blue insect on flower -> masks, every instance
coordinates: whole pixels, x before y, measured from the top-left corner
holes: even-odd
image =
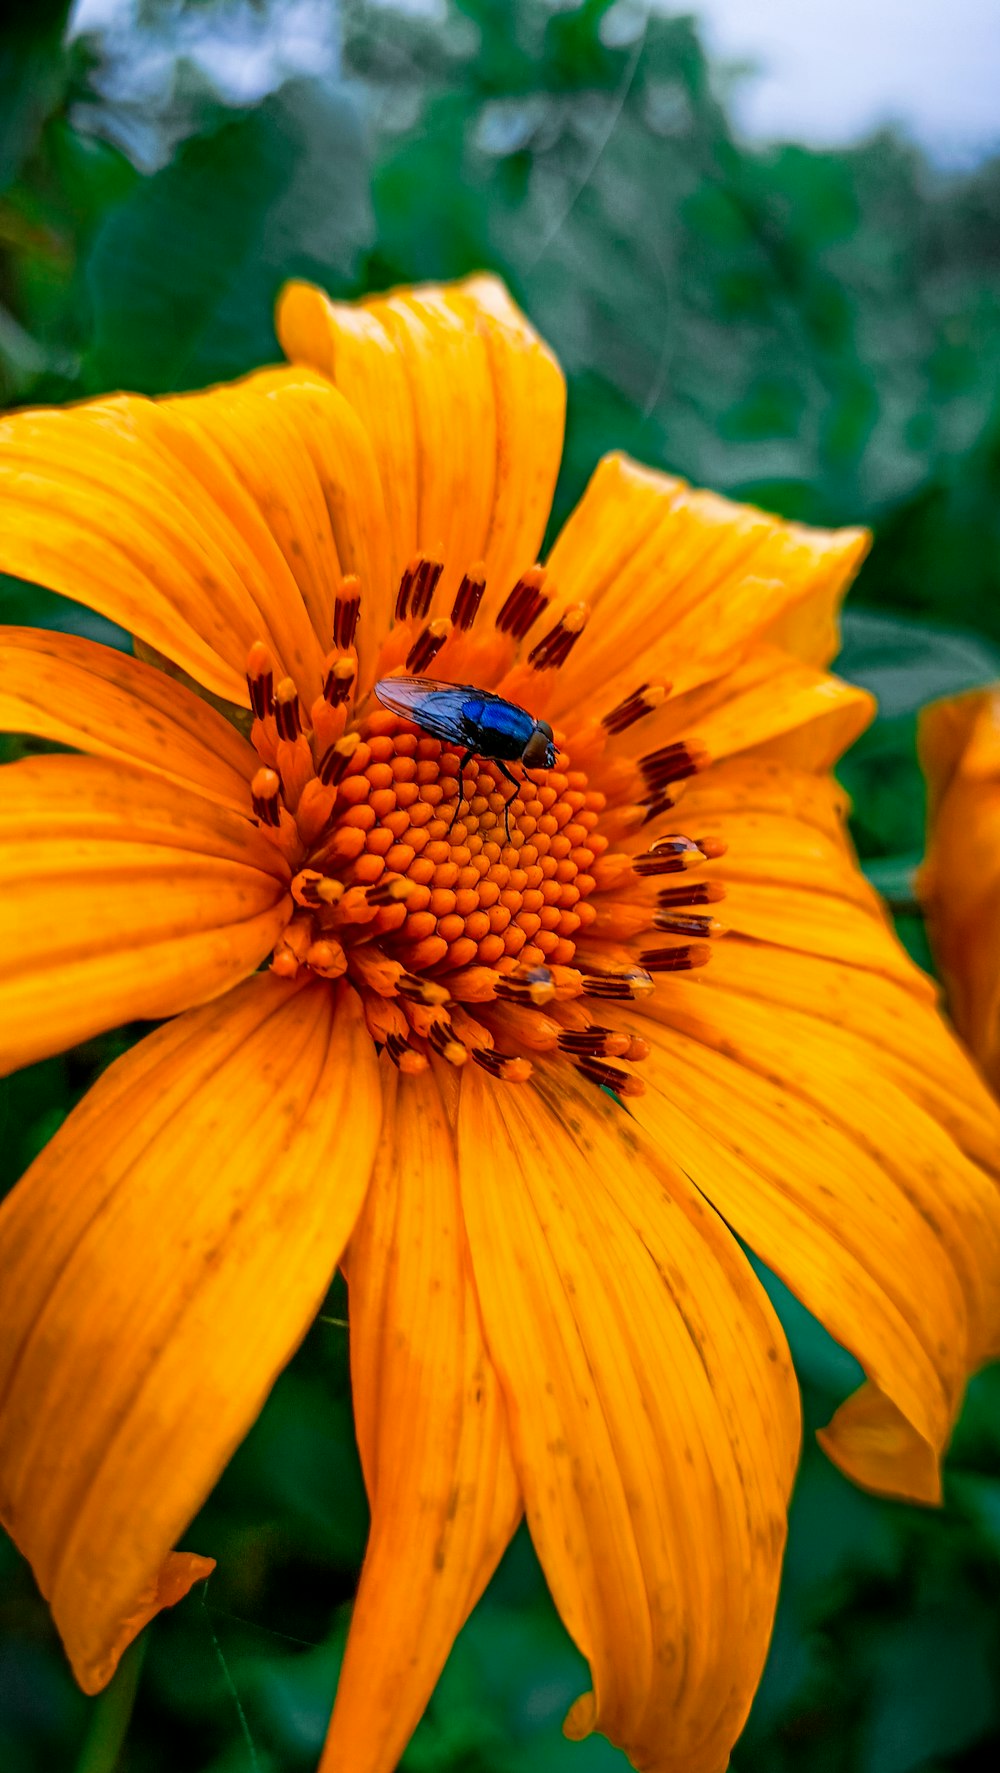
[[[408,719],[442,742],[465,747],[459,766],[460,791],[452,821],[453,826],[461,806],[465,767],[476,755],[497,764],[502,775],[515,789],[504,805],[505,832],[510,841],[509,808],[522,786],[507,765],[519,761],[525,769],[552,769],[557,761],[552,727],[509,700],[475,686],[450,684],[423,677],[394,676],[376,681],[373,692],[384,706]]]

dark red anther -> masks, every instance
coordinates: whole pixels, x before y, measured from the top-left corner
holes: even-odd
[[[419,1068],[413,1062],[421,1057],[406,1037],[391,1031],[385,1041],[385,1049],[389,1057],[397,1068],[405,1071]],[[426,1069],[425,1065],[418,1069]]]
[[[594,1025],[585,1029],[565,1029],[558,1037],[557,1043],[559,1048],[569,1056],[584,1057],[600,1057],[605,1055],[607,1042],[613,1031],[603,1026]]]
[[[522,639],[547,606],[550,599],[541,591],[546,575],[544,568],[536,566],[529,569],[520,577],[496,616],[495,625],[501,632],[510,632],[515,639]]]
[[[662,683],[645,683],[640,686],[603,717],[602,724],[611,736],[624,731],[635,722],[660,706],[669,694],[670,685]]]
[[[653,982],[648,972],[639,967],[625,968],[617,971],[584,965],[579,966],[583,984],[583,995],[590,997],[631,1001],[649,995],[653,988]]]
[[[586,625],[589,612],[587,606],[579,604],[568,608],[552,629],[533,647],[528,656],[528,663],[536,670],[560,668],[569,655]]]
[[[345,651],[353,646],[359,621],[361,597],[360,579],[351,573],[342,579],[336,596],[333,626],[333,643],[336,648]]]
[[[640,803],[646,810],[641,824],[646,824],[672,808],[676,803],[675,797],[663,789],[642,798]]]
[[[355,733],[345,735],[327,749],[317,767],[317,774],[321,782],[326,786],[338,785],[347,773],[353,757],[360,743],[359,736]]]
[[[395,620],[401,621],[407,618],[412,590],[422,562],[422,556],[418,555],[412,558],[403,571],[398,589],[395,610]]]
[[[446,1015],[431,1023],[426,1037],[431,1046],[451,1063],[464,1063],[469,1050],[458,1037],[450,1020]]]
[[[684,871],[705,861],[705,856],[698,844],[686,836],[678,834],[661,837],[650,851],[632,858],[632,867],[635,873],[643,877]]]
[[[261,720],[273,712],[273,661],[267,648],[258,641],[250,649],[247,664],[247,683],[252,711],[256,719]]]
[[[522,1057],[504,1055],[491,1048],[471,1046],[469,1051],[474,1061],[491,1076],[500,1081],[510,1082],[525,1081],[531,1074],[533,1068],[530,1061]]]
[[[556,989],[551,969],[543,965],[529,967],[520,967],[513,972],[500,977],[496,985],[496,996],[502,999],[529,1004],[539,1009],[554,1000]]]
[[[640,964],[651,974],[667,972],[684,971],[699,967],[707,963],[711,957],[711,946],[706,942],[690,944],[645,951],[640,954]]]
[[[420,675],[426,672],[449,637],[452,631],[452,623],[448,618],[440,617],[427,624],[421,631],[406,657],[406,671],[412,674]]]
[[[713,881],[696,881],[683,886],[661,890],[657,896],[657,904],[664,909],[670,907],[685,907],[718,902],[725,897],[725,888],[721,883]]]
[[[675,912],[662,910],[654,914],[653,925],[658,930],[694,940],[709,939],[721,933],[723,927],[715,918],[696,915],[680,915]]]
[[[402,902],[414,892],[415,884],[406,877],[395,873],[386,873],[376,882],[365,888],[365,897],[369,906],[380,907]]]
[[[485,568],[482,563],[475,563],[463,578],[455,598],[452,610],[451,620],[457,630],[466,632],[473,627],[484,594],[486,582]]]
[[[274,694],[274,715],[279,738],[292,742],[301,735],[303,729],[300,704],[295,682],[289,677],[285,677],[276,687]]]
[[[267,767],[261,767],[255,774],[251,782],[251,800],[254,813],[261,823],[276,829],[280,824],[280,797],[281,781],[276,771]]]
[[[597,1058],[582,1057],[574,1061],[575,1068],[590,1082],[597,1086],[611,1091],[618,1096],[635,1096],[645,1093],[642,1081],[619,1067]]]
[[[326,658],[322,689],[323,697],[330,706],[335,707],[341,705],[351,697],[355,678],[354,656],[349,652],[339,656],[335,653],[330,653]]]
[[[639,759],[639,766],[650,790],[660,790],[668,784],[690,777],[706,766],[709,757],[706,749],[696,741],[679,741],[664,747]]]

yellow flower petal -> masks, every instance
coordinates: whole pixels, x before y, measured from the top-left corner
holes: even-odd
[[[301,678],[307,694],[314,695],[330,635],[324,622],[339,571],[347,570],[334,544],[330,506],[355,512],[355,528],[374,538],[383,522],[381,496],[367,439],[345,401],[320,380],[291,370],[267,372],[223,390],[157,402],[127,395],[71,408],[13,414],[0,423],[0,570],[38,581],[101,612],[171,659],[213,692],[246,706],[246,654],[256,639],[268,644],[283,670]],[[316,432],[338,437],[324,486],[315,467]],[[302,584],[292,546],[291,523],[303,550]],[[317,407],[324,410],[325,427],[317,427]],[[316,582],[323,573],[327,589],[321,596]]]
[[[497,607],[523,569],[535,561],[546,525],[562,449],[566,387],[555,360],[496,281],[482,276],[454,285],[399,290],[355,304],[334,302],[309,284],[289,283],[279,299],[276,326],[286,355],[327,375],[352,404],[373,443],[385,494],[396,577],[416,550],[443,551],[445,592],[455,589],[465,569],[481,559],[486,565],[489,607]]]
[[[575,1705],[565,1727],[574,1736],[601,1729],[652,1773],[722,1773],[759,1677],[771,1627],[784,1537],[785,1508],[798,1448],[797,1392],[780,1329],[733,1238],[671,1163],[652,1149],[609,1098],[561,1076],[530,1089],[496,1089],[469,1069],[462,1078],[458,1157],[470,1252],[488,1345],[509,1398],[514,1453],[532,1533],[562,1618],[591,1664],[595,1697]]]
[[[250,780],[260,763],[255,751],[226,718],[160,671],[118,651],[75,636],[24,628],[0,628],[0,729],[35,735],[143,768],[244,815],[250,808]]]
[[[558,713],[602,690],[611,659],[617,672],[632,670],[638,683],[655,673],[686,689],[733,665],[755,640],[791,647],[795,639],[789,624],[792,613],[817,601],[825,613],[840,599],[869,545],[864,531],[825,532],[785,522],[640,465],[619,454],[603,459],[580,502],[557,539],[548,562],[553,614],[581,599],[595,611],[588,634],[561,673],[554,705]],[[831,650],[829,644],[805,646],[806,659],[818,663]]]
[[[919,738],[920,754],[929,787],[927,856],[918,878],[918,890],[925,907],[932,948],[947,988],[949,1009],[958,1030],[995,1090],[1000,1091],[1000,691],[994,688],[936,704],[922,713]]]
[[[800,767],[827,771],[872,720],[875,710],[874,698],[852,685],[812,668],[773,648],[754,648],[733,670],[688,693],[670,697],[643,728],[643,748],[654,749],[682,737],[697,736],[714,760],[750,752],[777,759],[789,754]],[[614,707],[618,684],[601,698]],[[626,681],[620,679],[621,697],[627,693]]]
[[[485,1350],[465,1249],[451,1125],[434,1076],[402,1077],[383,1059],[385,1125],[366,1204],[351,1242],[349,1258],[352,1374],[357,1430],[372,1509],[372,1525],[322,1768],[360,1773],[393,1773],[456,1637],[513,1533],[521,1511],[498,1380]]]
[[[150,773],[109,759],[61,756],[30,758],[3,768],[0,778],[0,1073],[9,1071],[130,1019],[166,1016],[215,996],[252,972],[269,951],[288,918],[287,866],[248,820]]]
[[[1000,1196],[981,1173],[865,1045],[827,1036],[822,1024],[731,993],[666,989],[655,994],[640,1025],[653,1050],[644,1072],[648,1092],[631,1106],[643,1126],[664,1141],[724,1217],[859,1361],[910,1429],[900,1469],[893,1467],[885,1448],[868,1467],[859,1448],[851,1451],[851,1472],[859,1480],[925,1501],[938,1497],[938,1459],[949,1437],[968,1373],[994,1350],[1000,1326]],[[913,1435],[923,1441],[920,1488],[911,1489]],[[724,942],[717,967],[725,971]]]
[[[711,879],[726,886],[726,897],[719,914],[728,929],[742,936],[805,954],[839,960],[901,982],[925,997],[933,995],[933,986],[915,968],[889,927],[881,902],[861,874],[843,831],[845,797],[832,778],[818,778],[765,756],[736,759],[710,768],[693,780],[677,812],[665,817],[700,836],[722,837],[728,846],[724,855],[711,866]],[[642,831],[634,842],[647,847]]]
[[[6,1280],[0,1344],[0,1516],[36,1571],[81,1686],[94,1692],[110,1678],[120,1651],[159,1599],[168,1603],[205,1569],[204,1561],[174,1562],[170,1552],[254,1418],[321,1301],[361,1204],[378,1136],[381,1106],[375,1056],[353,996],[262,977],[158,1030],[109,1069],[0,1208],[0,1264]]]
[[[836,1031],[871,1063],[877,1063],[954,1138],[955,1142],[982,1167],[1000,1172],[1000,1108],[971,1066],[938,1011],[936,997],[921,974],[889,978],[864,973],[838,960],[783,951],[770,944],[727,939],[714,954],[712,965],[699,974],[698,992],[710,995],[732,991],[765,1003],[776,1022],[786,1018],[794,1028],[800,1015],[807,1016],[809,1034],[815,1034],[817,1021],[832,1039]],[[663,980],[663,989],[672,997],[678,988]],[[719,1018],[725,1016],[725,1005],[718,1006]]]

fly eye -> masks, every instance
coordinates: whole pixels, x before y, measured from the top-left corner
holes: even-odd
[[[545,723],[537,723],[535,729],[524,748],[521,760],[525,767],[537,769],[541,768],[548,769],[552,768],[555,760],[555,751],[551,736],[551,731]]]

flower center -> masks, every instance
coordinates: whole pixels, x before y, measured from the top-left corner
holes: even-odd
[[[306,708],[291,677],[276,680],[272,656],[261,643],[251,648],[247,675],[254,720],[251,736],[262,762],[251,783],[253,813],[289,862],[294,912],[272,956],[272,971],[291,980],[305,967],[321,978],[346,981],[359,993],[371,1034],[404,1072],[425,1070],[433,1051],[457,1066],[472,1059],[503,1081],[522,1081],[545,1055],[571,1062],[594,1082],[626,1095],[642,1089],[639,1079],[612,1061],[644,1057],[645,1043],[627,1030],[608,1028],[590,1013],[599,998],[625,1004],[653,989],[652,971],[689,969],[707,955],[706,945],[690,939],[642,954],[638,966],[626,951],[597,942],[593,953],[581,951],[599,916],[593,896],[631,869],[633,878],[682,870],[718,851],[675,836],[637,860],[607,854],[610,839],[598,829],[608,798],[575,763],[564,734],[555,730],[556,767],[539,771],[466,754],[365,696],[355,705],[360,586],[349,578],[340,587],[321,693]],[[450,618],[428,619],[438,575],[424,559],[408,568],[376,670],[425,671],[444,646],[468,635],[482,597],[482,575],[466,575]],[[710,902],[719,892],[693,885],[659,892],[629,934],[657,929],[684,938],[711,935],[713,920],[685,909]],[[683,745],[645,759],[639,819],[650,819],[672,803],[669,785],[695,767]],[[500,610],[494,624],[503,647],[516,647],[544,606],[540,569],[532,569]],[[559,669],[586,617],[571,611],[528,654],[527,667],[538,673]],[[611,734],[659,704],[647,688],[604,723]]]

